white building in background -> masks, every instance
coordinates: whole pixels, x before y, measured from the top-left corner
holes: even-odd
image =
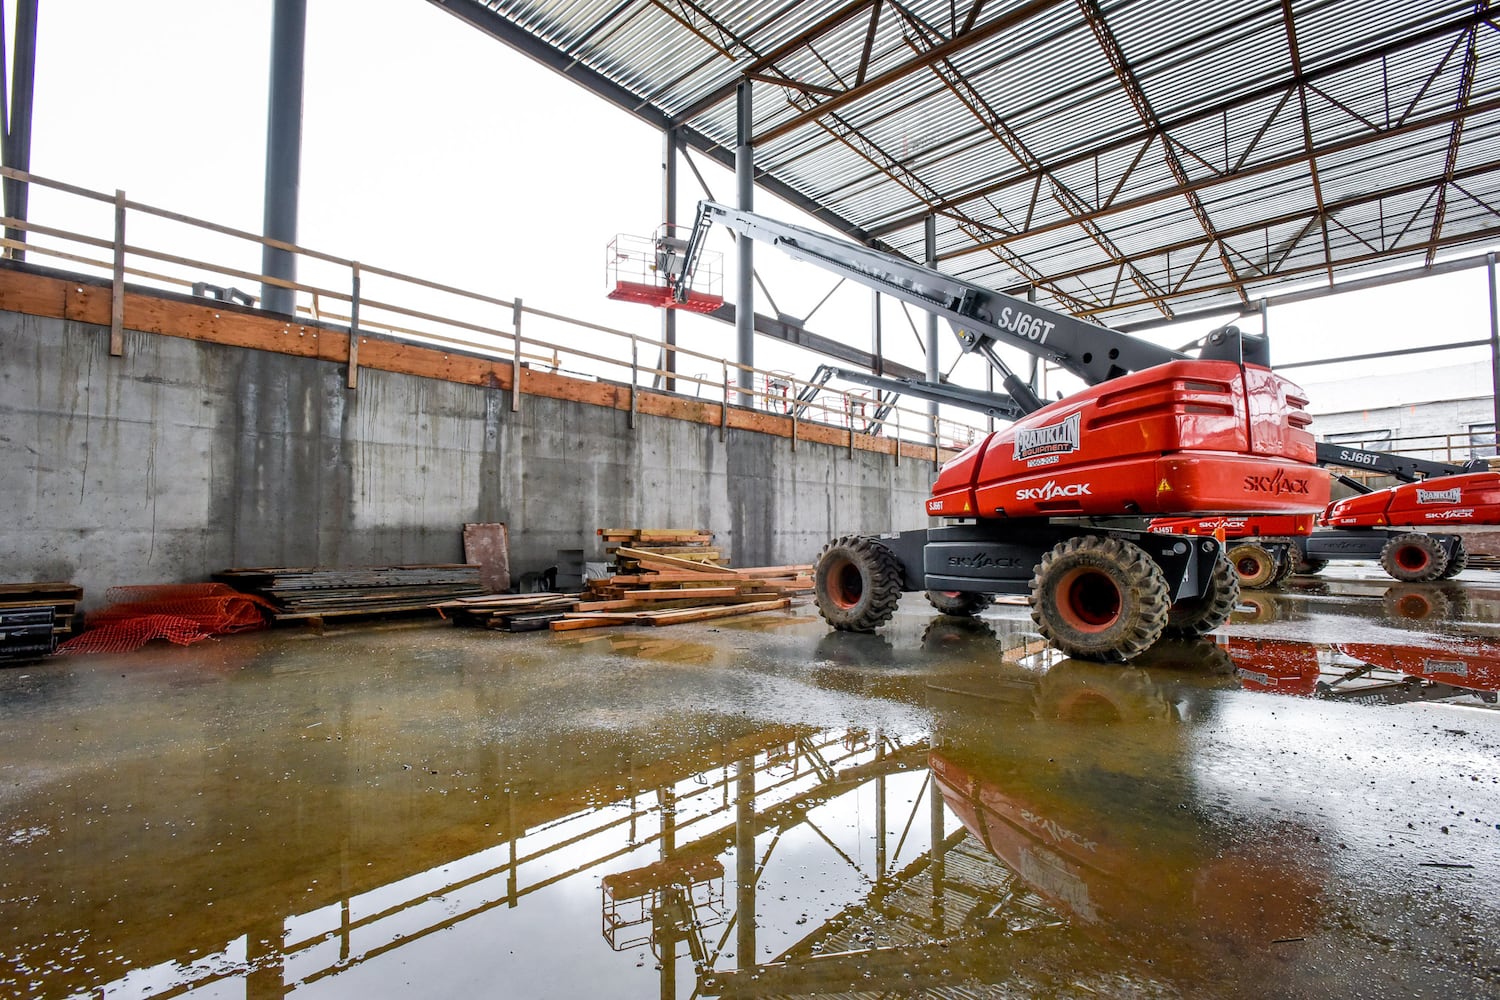
[[[1495,407],[1490,366],[1480,363],[1339,381],[1301,383],[1310,400],[1309,410],[1315,418],[1311,429],[1318,439],[1374,450],[1408,454],[1440,460],[1463,460],[1496,454]]]

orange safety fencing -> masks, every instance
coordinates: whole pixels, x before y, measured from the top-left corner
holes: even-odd
[[[58,646],[59,653],[132,652],[154,639],[162,638],[176,644],[188,645],[214,636],[263,627],[266,619],[261,609],[274,610],[274,606],[260,597],[241,593],[223,583],[114,587],[106,592],[107,607],[89,616],[90,629]]]

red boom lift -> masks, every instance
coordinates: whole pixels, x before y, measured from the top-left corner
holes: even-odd
[[[934,604],[948,613],[975,614],[996,594],[1026,594],[1036,626],[1058,649],[1081,658],[1127,660],[1149,648],[1164,634],[1200,635],[1224,623],[1237,601],[1238,585],[1217,541],[1107,526],[1094,519],[1157,514],[1244,511],[1299,514],[1321,511],[1329,498],[1328,478],[1313,463],[1315,450],[1301,389],[1269,369],[1266,343],[1228,326],[1201,339],[1194,358],[838,238],[705,200],[677,268],[661,272],[661,279],[684,297],[691,288],[693,267],[713,222],[949,320],[964,352],[980,353],[1001,374],[1008,395],[970,393],[1017,422],[980,440],[941,468],[926,513],[949,520],[944,526],[886,535],[846,535],[829,541],[815,563],[815,594],[820,613],[836,630],[871,631],[890,620],[903,592],[926,590]],[[1091,388],[1048,406],[996,354],[996,344],[1010,344],[1063,367]]]
[[[1312,517],[1231,516],[1214,518],[1168,518],[1151,520],[1150,530],[1193,535],[1212,534],[1230,541],[1229,556],[1243,587],[1257,588],[1274,585],[1295,572],[1315,573],[1332,560],[1377,559],[1390,576],[1403,582],[1426,582],[1454,577],[1467,566],[1467,553],[1460,534],[1397,529],[1459,524],[1500,524],[1500,474],[1489,471],[1484,460],[1456,465],[1318,443],[1317,456],[1320,464],[1368,469],[1405,480],[1403,484],[1371,492],[1352,479],[1339,477],[1360,493],[1331,503],[1315,524]]]

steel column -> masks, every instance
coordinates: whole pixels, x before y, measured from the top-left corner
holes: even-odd
[[[737,241],[736,316],[737,359],[743,366],[754,366],[753,240],[741,236]],[[737,143],[735,151],[735,172],[737,192],[737,207],[746,211],[753,210],[754,178],[752,136],[752,84],[747,78],[739,84],[737,99]],[[744,401],[753,406],[753,373],[743,368],[738,372],[738,381]]]
[[[1495,266],[1496,254],[1492,252],[1486,256],[1490,313],[1490,342],[1492,375],[1493,413],[1496,442],[1500,442],[1500,303],[1497,299]]]
[[[29,173],[36,50],[36,32],[39,0],[20,0],[16,9],[10,85],[10,102],[3,143],[3,162],[5,166]],[[29,190],[27,183],[7,178],[3,183],[5,213],[10,217],[24,222],[28,217]],[[28,236],[23,228],[6,227],[6,236],[10,239],[24,242]],[[12,259],[24,260],[24,250],[11,250]]]
[[[274,0],[266,144],[264,236],[287,243],[296,243],[299,185],[306,12],[306,0]],[[268,277],[296,281],[296,257],[290,251],[263,246],[262,273]],[[290,315],[295,313],[295,290],[263,281],[260,306],[268,311]]]
[[[940,379],[938,340],[938,318],[936,314],[929,312],[926,319],[925,336],[926,368],[926,380],[931,383],[937,383]],[[924,262],[928,268],[937,269],[936,215],[930,214],[924,220]],[[934,401],[928,401],[928,413],[935,418],[938,414],[938,404]]]
[[[677,220],[678,132],[674,127],[663,130],[663,219],[669,237],[677,235],[674,228]],[[673,376],[677,370],[676,348],[677,340],[676,309],[662,309],[662,323],[663,357],[657,367],[671,374],[665,376],[664,390],[671,392],[676,391],[676,380]],[[663,376],[657,373],[653,381],[655,385],[662,385]]]

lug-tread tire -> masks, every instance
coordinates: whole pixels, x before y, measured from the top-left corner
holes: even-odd
[[[1138,545],[1116,538],[1082,535],[1060,542],[1044,555],[1031,581],[1028,599],[1033,620],[1041,634],[1065,654],[1084,660],[1128,661],[1153,645],[1160,637],[1168,619],[1169,592],[1161,568]]]
[[[1439,576],[1439,579],[1452,579],[1467,568],[1468,562],[1468,554],[1462,538],[1456,540],[1454,549],[1445,568]]]
[[[820,614],[833,628],[841,631],[870,632],[884,624],[893,616],[902,594],[903,572],[894,554],[875,538],[851,535],[838,537],[827,543],[816,561],[814,573],[815,600]]]
[[[1429,582],[1440,578],[1448,563],[1448,556],[1443,546],[1430,536],[1417,532],[1407,532],[1391,538],[1382,549],[1380,556],[1381,567],[1393,578],[1403,582]]]
[[[1272,584],[1276,577],[1278,569],[1276,558],[1269,550],[1257,543],[1251,542],[1243,542],[1228,549],[1227,558],[1237,576],[1240,588],[1249,589],[1261,589]]]
[[[928,590],[926,594],[928,602],[938,611],[943,614],[958,617],[974,617],[992,604],[993,600],[990,594],[956,591],[942,591]]]
[[[1278,586],[1291,577],[1296,572],[1300,557],[1299,557],[1296,548],[1286,547],[1280,551],[1277,566],[1277,571],[1272,580],[1271,585]]]
[[[1299,575],[1316,575],[1328,566],[1329,560],[1318,558],[1308,558],[1303,556],[1295,563],[1294,574]]]
[[[1239,580],[1222,550],[1215,562],[1207,591],[1201,596],[1182,599],[1170,606],[1164,635],[1176,638],[1197,638],[1212,631],[1227,622],[1239,603],[1240,593]]]

